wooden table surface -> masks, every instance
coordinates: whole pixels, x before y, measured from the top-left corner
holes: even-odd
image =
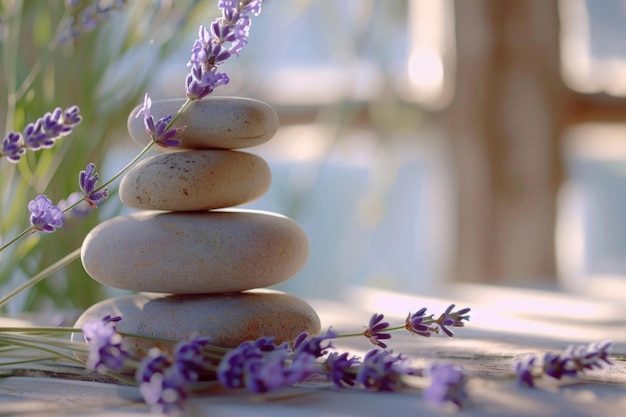
[[[425,338],[402,332],[394,333],[389,345],[397,353],[402,352],[410,356],[417,366],[434,361],[447,361],[460,365],[471,377],[468,389],[472,401],[467,408],[457,411],[449,407],[438,408],[425,402],[417,392],[381,393],[325,388],[312,384],[289,388],[264,396],[236,392],[191,399],[186,410],[187,415],[243,417],[248,416],[376,416],[574,416],[623,417],[626,412],[626,302],[607,301],[551,292],[467,285],[458,285],[440,292],[446,296],[413,296],[354,287],[341,302],[326,300],[308,300],[320,315],[324,328],[331,326],[339,332],[362,331],[373,312],[384,313],[387,320],[401,325],[408,313],[426,306],[431,313],[441,312],[452,301],[459,307],[472,306],[471,319],[466,328],[457,329],[455,338],[439,337]],[[88,374],[77,368],[67,368],[59,375],[57,366],[40,364],[0,379],[0,416],[9,415],[23,416],[80,415],[115,417],[145,415],[150,413],[136,388],[98,381],[97,376]],[[537,389],[520,388],[513,382],[511,369],[514,358],[528,353],[559,352],[571,343],[582,344],[607,339],[615,341],[612,352],[616,365],[587,373],[585,377],[563,381],[541,381]],[[362,355],[371,347],[365,338],[336,340],[335,347]]]

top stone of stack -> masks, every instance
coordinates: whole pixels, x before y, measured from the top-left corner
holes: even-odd
[[[213,149],[240,149],[255,146],[266,142],[273,137],[277,130],[279,124],[278,117],[274,109],[266,103],[253,99],[233,97],[213,97],[193,102],[188,108],[175,122],[173,128],[188,126],[177,138],[181,140],[181,145],[176,147],[158,149],[175,151],[186,149],[208,150]],[[128,120],[128,129],[133,140],[143,146],[147,145],[151,140],[145,129],[143,117],[135,117],[142,106],[138,106],[131,113]],[[185,99],[154,101],[150,110],[156,120],[169,115],[175,115],[185,102]]]

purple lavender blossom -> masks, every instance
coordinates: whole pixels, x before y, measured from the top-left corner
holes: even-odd
[[[6,157],[11,162],[16,163],[20,161],[22,155],[25,153],[26,149],[25,149],[21,134],[17,132],[9,132],[3,140],[2,144],[2,148],[0,152],[0,156]]]
[[[392,351],[372,349],[366,353],[361,365],[358,370],[356,381],[364,385],[367,389],[379,391],[392,391],[402,386],[402,376],[416,373],[409,365],[406,357],[402,355],[393,355]]]
[[[518,385],[523,386],[530,387],[534,387],[534,377],[533,372],[537,358],[536,356],[528,356],[528,357],[518,360],[514,363],[514,369],[516,376],[516,381]]]
[[[425,316],[427,308],[422,308],[413,314],[409,313],[406,319],[405,324],[405,328],[411,333],[420,335],[425,337],[429,337],[433,334],[433,330],[430,325],[424,324],[424,321],[432,319],[432,315],[430,316]]]
[[[63,226],[63,222],[62,218],[63,214],[62,210],[52,204],[52,202],[44,195],[38,195],[35,199],[30,201],[28,205],[28,209],[31,213],[30,220],[32,226],[38,231],[53,232],[58,228]]]
[[[464,308],[457,311],[452,312],[456,304],[451,304],[440,317],[436,321],[439,326],[447,336],[452,337],[455,335],[448,327],[464,327],[465,325],[464,320],[468,321],[470,316],[466,314],[472,309],[468,308]]]
[[[97,204],[108,196],[108,191],[105,187],[102,191],[97,191],[96,186],[99,176],[95,170],[96,166],[92,163],[88,163],[87,168],[79,173],[79,187],[84,196],[84,200],[88,202],[91,207],[98,208]]]
[[[248,14],[258,15],[261,10],[262,0],[246,0],[240,1],[220,0],[217,5],[222,11],[222,16],[212,23],[209,30],[204,26],[200,26],[198,38],[193,44],[190,59],[188,63],[191,69],[186,79],[186,94],[190,100],[201,99],[209,94],[219,86],[227,84],[229,80],[226,74],[217,72],[218,66],[234,55],[238,55],[242,48],[247,44],[251,22]],[[225,46],[231,43],[230,47]]]
[[[243,366],[244,385],[250,392],[259,393],[265,393],[276,389],[286,384],[285,377],[285,369],[287,365],[288,352],[284,350],[276,350],[257,357],[248,357]]]
[[[563,355],[550,352],[546,352],[543,356],[542,361],[542,369],[545,374],[553,378],[557,379],[561,379],[565,375],[573,376],[577,373],[571,370],[567,371],[566,366],[569,358],[561,356]]]
[[[163,372],[172,365],[172,362],[169,355],[155,347],[150,349],[146,355],[142,359],[136,371],[135,376],[136,381],[140,383],[145,382],[149,382],[154,374]]]
[[[370,340],[371,343],[382,348],[387,348],[387,345],[381,340],[386,340],[391,338],[391,334],[383,332],[391,325],[387,322],[383,322],[384,316],[383,314],[374,313],[370,319],[369,324],[363,335]]]
[[[100,320],[89,321],[82,326],[84,337],[89,346],[89,355],[86,364],[87,370],[95,370],[103,375],[109,369],[114,371],[122,369],[127,358],[128,354],[124,346],[122,336],[117,332],[115,323],[120,320],[117,317],[113,318],[107,316]]]
[[[283,385],[288,386],[296,384],[303,381],[317,371],[318,367],[317,358],[310,354],[306,353],[302,353],[294,356],[289,364],[289,365],[283,368],[283,372],[284,380]]]
[[[514,367],[518,384],[522,386],[534,387],[534,378],[542,375],[546,375],[556,379],[560,379],[566,376],[575,377],[587,370],[599,369],[607,365],[613,364],[609,356],[612,341],[602,341],[588,344],[590,345],[569,345],[564,352],[560,353],[547,352],[542,355],[540,365],[537,364],[538,360],[538,356],[532,355],[515,363]]]
[[[460,409],[468,399],[468,395],[466,391],[467,377],[461,369],[451,364],[434,364],[430,366],[428,373],[431,379],[431,383],[423,392],[424,398],[429,402],[440,405],[446,402],[451,402],[456,404]]]
[[[317,366],[316,357],[304,350],[296,353],[290,351],[287,344],[275,345],[272,338],[261,338],[256,341],[250,341],[244,342],[224,355],[218,366],[217,373],[217,379],[224,387],[232,389],[245,388],[252,392],[259,393],[264,393],[286,385],[292,385],[305,379],[315,371]]]
[[[205,369],[206,363],[203,353],[203,348],[211,342],[210,338],[202,336],[197,336],[192,338],[181,341],[175,346],[174,353],[174,361],[180,372],[187,380],[194,381],[198,380],[201,373]]]
[[[256,346],[254,342],[247,341],[242,343],[236,348],[229,351],[221,360],[218,366],[217,375],[218,380],[224,387],[233,389],[246,387],[246,373],[249,369],[249,362],[263,359],[263,354],[260,346]]]
[[[90,214],[93,210],[93,208],[84,198],[84,194],[80,192],[73,192],[65,199],[58,202],[57,206],[64,212],[66,217],[69,215],[76,218],[84,218]],[[69,212],[65,212],[68,208],[77,203]]]
[[[568,366],[578,372],[602,368],[606,365],[613,365],[613,363],[609,357],[610,350],[613,344],[612,341],[604,341],[600,342],[591,343],[588,345],[569,346],[564,355],[569,361]]]
[[[189,396],[187,392],[189,381],[181,374],[176,366],[167,367],[163,372],[157,372],[151,375],[149,381],[140,383],[139,389],[145,401],[150,407],[152,412],[156,414],[166,414],[171,415],[179,413],[182,410],[185,399]]]
[[[327,340],[336,338],[336,334],[330,327],[326,333],[315,336],[311,336],[306,332],[302,332],[295,340],[293,344],[293,349],[296,356],[306,352],[316,358],[319,358],[325,355],[332,347],[331,342],[325,343]]]
[[[613,364],[609,357],[609,352],[612,346],[612,341],[604,341],[588,344],[590,345],[571,345],[561,354],[550,353],[550,352],[544,354],[542,362],[543,364],[542,369],[545,374],[559,380],[564,376],[576,376],[586,370],[598,369],[604,366]]]
[[[359,358],[355,356],[348,357],[349,353],[345,352],[340,354],[337,352],[333,352],[329,354],[324,363],[324,367],[334,385],[338,387],[351,386],[355,386],[357,374],[355,368],[355,367],[360,364]]]
[[[135,117],[139,117],[142,113],[144,117],[144,123],[147,133],[157,145],[164,147],[173,147],[181,145],[181,140],[174,138],[183,131],[186,127],[174,128],[167,130],[168,124],[173,116],[169,115],[162,118],[155,122],[155,120],[150,111],[152,103],[152,101],[146,92],[144,99],[144,103],[138,112]]]
[[[24,131],[24,142],[27,147],[32,150],[38,150],[44,148],[49,148],[53,146],[58,138],[69,135],[77,124],[82,120],[77,106],[73,106],[64,110],[60,108],[56,108],[53,112],[49,112],[35,122],[27,125]]]
[[[122,8],[127,2],[127,0],[103,1],[95,0],[92,5],[89,5],[81,10],[79,16],[71,14],[61,33],[57,40],[58,44],[63,44],[71,42],[83,34],[94,30],[100,22],[108,19],[114,11]],[[66,7],[71,9],[77,6],[78,2],[74,0],[66,0]]]

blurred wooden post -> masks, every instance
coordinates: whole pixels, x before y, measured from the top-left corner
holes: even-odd
[[[457,256],[453,279],[462,281],[513,282],[556,278],[554,240],[557,190],[562,178],[559,145],[559,138],[565,127],[567,102],[571,96],[561,80],[559,65],[559,21],[556,0],[455,0],[455,18],[457,54],[456,94],[445,115],[451,143],[458,199]]]

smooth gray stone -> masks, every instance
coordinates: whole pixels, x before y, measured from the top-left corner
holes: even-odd
[[[182,142],[181,146],[166,148],[154,147],[163,150],[198,149],[240,149],[254,146],[264,143],[273,137],[279,126],[278,116],[274,109],[266,103],[253,99],[234,97],[213,97],[193,102],[187,110],[175,121],[173,127],[187,127],[178,137]],[[128,130],[134,141],[144,146],[153,139],[146,133],[143,116],[135,117],[141,106],[137,106],[131,113],[128,120]],[[168,100],[156,101],[152,103],[151,112],[156,121],[167,115],[175,115],[184,103],[185,99]]]
[[[271,181],[271,173],[268,165],[262,158],[249,153],[226,150],[176,152],[156,155],[140,162],[131,168],[122,179],[119,190],[121,202],[129,207],[147,210],[165,210],[178,211],[205,210],[231,207],[250,202],[262,196],[269,188]]]
[[[309,247],[306,235],[297,223],[286,217],[278,214],[239,209],[226,209],[206,212],[172,212],[144,211],[114,218],[99,224],[85,237],[81,255],[84,268],[91,277],[104,285],[129,290],[167,293],[190,294],[232,292],[271,286],[293,277],[304,265],[308,257]]]
[[[235,347],[244,341],[273,336],[277,343],[291,342],[303,331],[313,334],[318,334],[320,330],[320,321],[318,315],[308,303],[294,296],[277,291],[263,290],[254,290],[241,293],[205,295],[174,295],[140,294],[103,300],[86,310],[78,319],[74,327],[78,328],[92,320],[100,320],[106,315],[121,316],[122,320],[117,323],[117,331],[162,339],[171,340],[175,342],[195,334],[210,337],[213,344],[225,347]],[[141,355],[151,347],[158,347],[163,350],[171,351],[172,343],[162,343],[128,336],[126,339],[131,349]],[[74,333],[73,338],[80,341],[84,340],[82,333]]]

